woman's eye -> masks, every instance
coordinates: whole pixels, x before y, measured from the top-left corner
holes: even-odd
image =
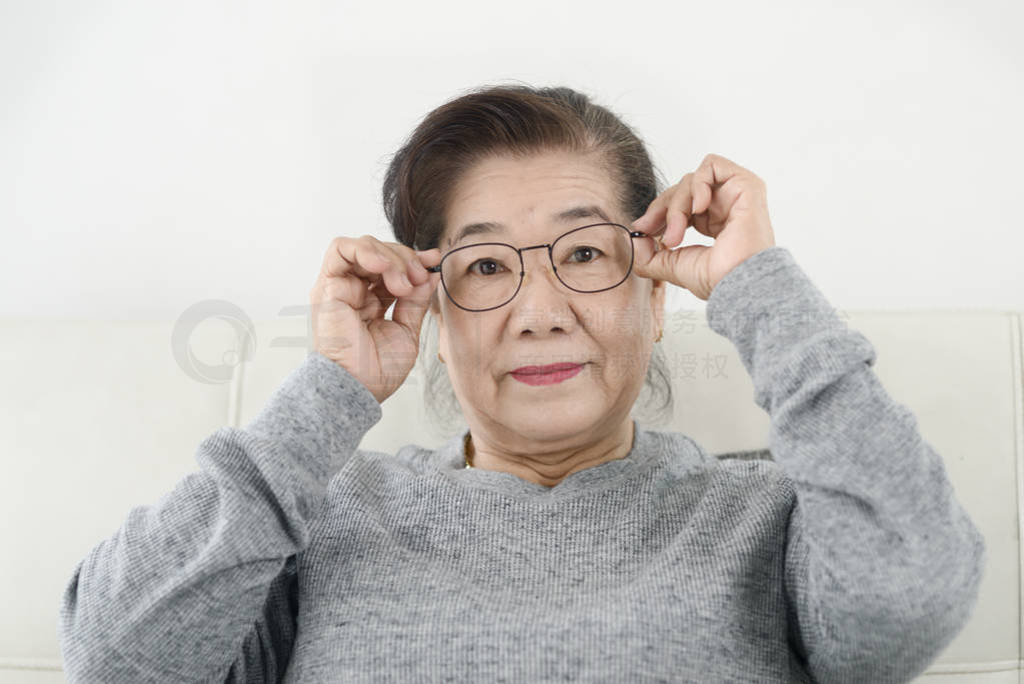
[[[582,258],[577,259],[577,263],[586,263],[595,260],[602,251],[594,247],[584,246],[575,249],[572,254],[574,257],[579,256]]]
[[[498,262],[488,259],[474,261],[469,268],[471,272],[483,275],[490,275],[498,272],[501,266]],[[481,266],[479,270],[475,269],[478,265]]]

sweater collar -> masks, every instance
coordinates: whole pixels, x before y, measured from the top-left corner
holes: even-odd
[[[632,447],[625,457],[609,461],[569,474],[552,488],[527,480],[508,472],[465,467],[464,443],[470,428],[464,428],[435,451],[433,461],[437,469],[447,478],[462,486],[478,489],[485,489],[524,498],[560,498],[572,492],[599,490],[646,470],[658,457],[667,451],[664,433],[645,430],[634,420],[634,437]]]

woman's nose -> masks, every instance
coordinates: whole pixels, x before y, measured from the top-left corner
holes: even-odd
[[[511,303],[514,307],[513,322],[519,328],[518,332],[544,332],[557,329],[568,331],[576,323],[568,305],[568,297],[572,292],[556,277],[547,253],[537,249],[533,260],[524,257],[524,275],[519,291]]]

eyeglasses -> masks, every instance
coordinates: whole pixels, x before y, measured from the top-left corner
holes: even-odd
[[[599,223],[576,228],[560,236],[552,243],[519,248],[500,242],[475,243],[448,251],[437,266],[426,268],[430,272],[440,272],[442,284],[449,299],[458,307],[467,311],[478,312],[499,308],[512,300],[521,287],[525,270],[522,253],[529,249],[547,248],[553,271],[560,282],[573,291],[591,293],[612,289],[626,280],[632,269],[634,254],[633,238],[652,236],[640,231],[632,231],[618,223]]]

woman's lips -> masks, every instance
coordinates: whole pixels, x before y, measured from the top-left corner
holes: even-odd
[[[519,368],[511,372],[512,377],[519,381],[529,385],[541,385],[556,384],[572,377],[580,372],[584,364],[561,363],[545,366],[528,366]]]

